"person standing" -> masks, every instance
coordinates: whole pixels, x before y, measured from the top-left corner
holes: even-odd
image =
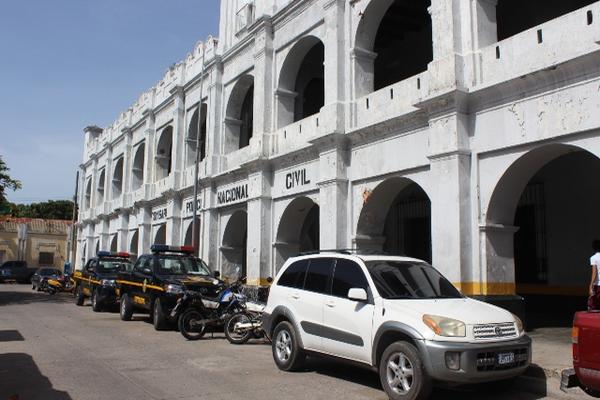
[[[590,259],[590,263],[592,270],[591,279],[589,289],[588,310],[600,310],[600,275],[599,271],[600,261],[600,240],[593,240],[592,247],[595,253]]]

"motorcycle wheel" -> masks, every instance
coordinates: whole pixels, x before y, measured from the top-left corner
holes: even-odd
[[[207,325],[203,324],[192,326],[193,321],[204,319],[203,315],[198,311],[194,309],[189,309],[182,314],[179,318],[178,323],[179,331],[186,339],[191,340],[197,340],[201,339],[204,335],[206,331],[206,326]]]
[[[239,312],[230,317],[225,324],[224,332],[227,339],[231,344],[244,344],[250,339],[253,334],[253,330],[248,330],[242,333],[235,332],[235,327],[237,323],[247,323],[251,322],[251,318],[248,314],[243,312]]]

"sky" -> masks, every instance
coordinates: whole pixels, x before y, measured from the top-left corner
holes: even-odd
[[[84,138],[83,129],[89,125],[107,126],[132,104],[138,97],[161,79],[169,66],[185,58],[197,42],[210,36],[218,38],[219,0],[0,0],[0,154],[10,169],[11,177],[22,181],[22,190],[7,193],[10,202],[25,203],[73,198],[76,170],[82,161]]]

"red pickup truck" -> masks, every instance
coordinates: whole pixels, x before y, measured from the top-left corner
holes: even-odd
[[[588,395],[595,397],[600,398],[600,311],[592,311],[586,312],[582,311],[575,314],[573,325],[572,334],[573,364],[574,368],[563,371],[561,385],[561,389],[577,386],[581,387]]]

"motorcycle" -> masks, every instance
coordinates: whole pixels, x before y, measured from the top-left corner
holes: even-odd
[[[75,282],[68,274],[63,277],[55,279],[51,278],[45,279],[42,283],[40,289],[52,295],[53,295],[59,292],[63,292],[72,293],[75,287]]]
[[[208,327],[218,327],[223,325],[232,315],[244,310],[245,297],[241,292],[241,283],[242,279],[238,279],[228,287],[219,293],[218,298],[208,298],[195,291],[186,290],[171,312],[171,318],[177,318],[180,333],[188,340],[197,340],[203,337]]]
[[[267,304],[255,301],[246,301],[242,304],[244,309],[232,315],[226,322],[224,328],[224,332],[227,339],[231,344],[244,344],[253,337],[258,339],[266,337],[263,329],[262,328],[262,315]],[[273,279],[270,276],[267,280],[270,285]]]

